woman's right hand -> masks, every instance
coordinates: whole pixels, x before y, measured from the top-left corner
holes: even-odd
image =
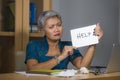
[[[62,58],[64,59],[70,55],[72,55],[75,48],[76,47],[70,46],[64,46],[62,53],[60,56],[64,57]]]

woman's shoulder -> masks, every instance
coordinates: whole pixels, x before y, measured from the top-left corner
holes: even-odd
[[[36,40],[32,40],[27,44],[37,44],[41,41]]]
[[[45,38],[43,36],[42,38],[34,40],[32,40],[28,43],[31,44],[37,44],[45,42]]]
[[[42,41],[40,40],[32,40],[27,44],[30,45],[38,45],[42,43]]]

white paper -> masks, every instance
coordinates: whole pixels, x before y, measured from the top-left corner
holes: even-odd
[[[94,30],[96,26],[97,25],[91,25],[89,26],[88,26],[80,28],[70,30],[71,34],[71,38],[73,46],[77,47],[75,48],[79,47],[88,46],[88,45],[97,44],[99,43],[98,36],[93,35]]]
[[[17,71],[14,73],[20,74],[26,76],[49,76],[46,74],[40,74],[30,73],[26,73],[26,71]]]
[[[75,76],[77,72],[77,70],[71,69],[72,70],[68,69],[63,71],[62,71],[58,73],[54,73],[51,75],[55,76],[66,77]]]

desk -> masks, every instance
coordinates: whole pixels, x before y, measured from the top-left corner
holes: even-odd
[[[120,80],[120,72],[117,72],[115,73],[104,74],[96,75],[89,73],[91,74],[84,74],[83,76],[69,77],[62,77],[48,76],[27,76],[15,73],[8,73],[0,74],[0,80]]]

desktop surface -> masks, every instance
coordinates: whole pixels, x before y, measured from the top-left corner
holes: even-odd
[[[16,73],[8,73],[0,74],[0,80],[120,80],[120,72],[114,72],[116,73],[111,73],[105,74],[95,75],[91,73],[87,74],[79,74],[79,76],[67,77],[58,77],[49,75],[45,76],[29,76],[23,75]]]

